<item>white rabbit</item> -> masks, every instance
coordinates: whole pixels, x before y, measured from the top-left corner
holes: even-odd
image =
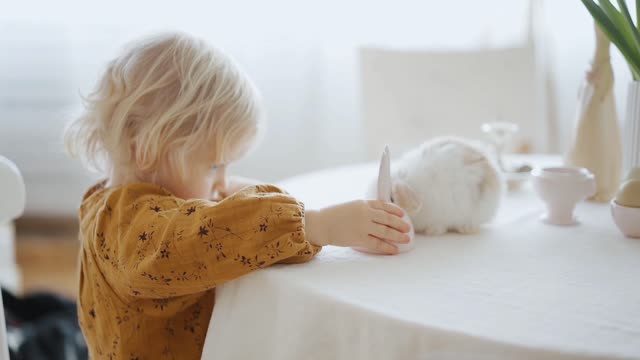
[[[434,139],[407,153],[392,166],[392,201],[407,211],[412,220],[416,232],[421,232],[430,235],[437,235],[452,231],[463,233],[472,233],[479,230],[480,225],[491,220],[497,212],[504,185],[497,167],[481,148],[463,139],[448,137]]]

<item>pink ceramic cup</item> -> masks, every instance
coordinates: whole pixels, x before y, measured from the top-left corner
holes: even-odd
[[[574,209],[576,204],[594,195],[596,191],[596,187],[594,175],[584,168],[572,167],[549,167],[532,170],[534,189],[545,204],[548,212],[543,217],[543,221],[556,225],[575,225],[577,222],[573,214]]]

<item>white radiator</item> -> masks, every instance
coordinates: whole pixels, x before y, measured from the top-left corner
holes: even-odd
[[[23,213],[25,202],[25,185],[20,172],[13,162],[0,155],[0,285],[4,286],[14,291],[19,290],[20,279],[15,259],[15,231],[12,221]]]

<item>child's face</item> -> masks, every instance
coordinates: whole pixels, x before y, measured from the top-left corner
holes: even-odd
[[[218,192],[225,189],[226,185],[226,165],[222,164],[216,165],[205,164],[199,166],[195,166],[188,177],[188,183],[178,191],[182,192],[185,198],[192,198],[211,199]]]
[[[174,171],[162,172],[159,181],[161,185],[180,198],[187,199],[197,198],[202,199],[212,199],[215,193],[225,189],[227,184],[226,171],[226,164],[214,164],[204,159],[193,159],[195,160],[187,170],[186,180],[182,180],[176,176]]]

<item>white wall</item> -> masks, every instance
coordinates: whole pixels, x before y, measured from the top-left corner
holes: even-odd
[[[61,127],[79,108],[79,93],[88,93],[105,61],[113,56],[124,41],[157,29],[180,29],[202,36],[231,53],[245,68],[263,93],[269,117],[269,130],[263,143],[246,159],[234,167],[238,173],[271,181],[314,169],[359,161],[364,158],[359,118],[357,46],[368,45],[438,49],[448,49],[504,45],[522,40],[526,33],[527,0],[453,1],[349,1],[329,0],[321,2],[286,0],[263,1],[171,2],[117,0],[103,3],[75,1],[35,2],[14,2],[0,12],[0,152],[15,160],[25,173],[28,189],[27,213],[72,212],[89,181],[77,164],[65,158],[60,142]],[[578,84],[586,67],[593,43],[588,14],[577,0],[547,0],[543,20],[549,40],[546,44],[555,77],[559,120],[564,135],[572,118]],[[615,89],[621,100],[629,74],[616,52],[613,59],[618,82]]]

